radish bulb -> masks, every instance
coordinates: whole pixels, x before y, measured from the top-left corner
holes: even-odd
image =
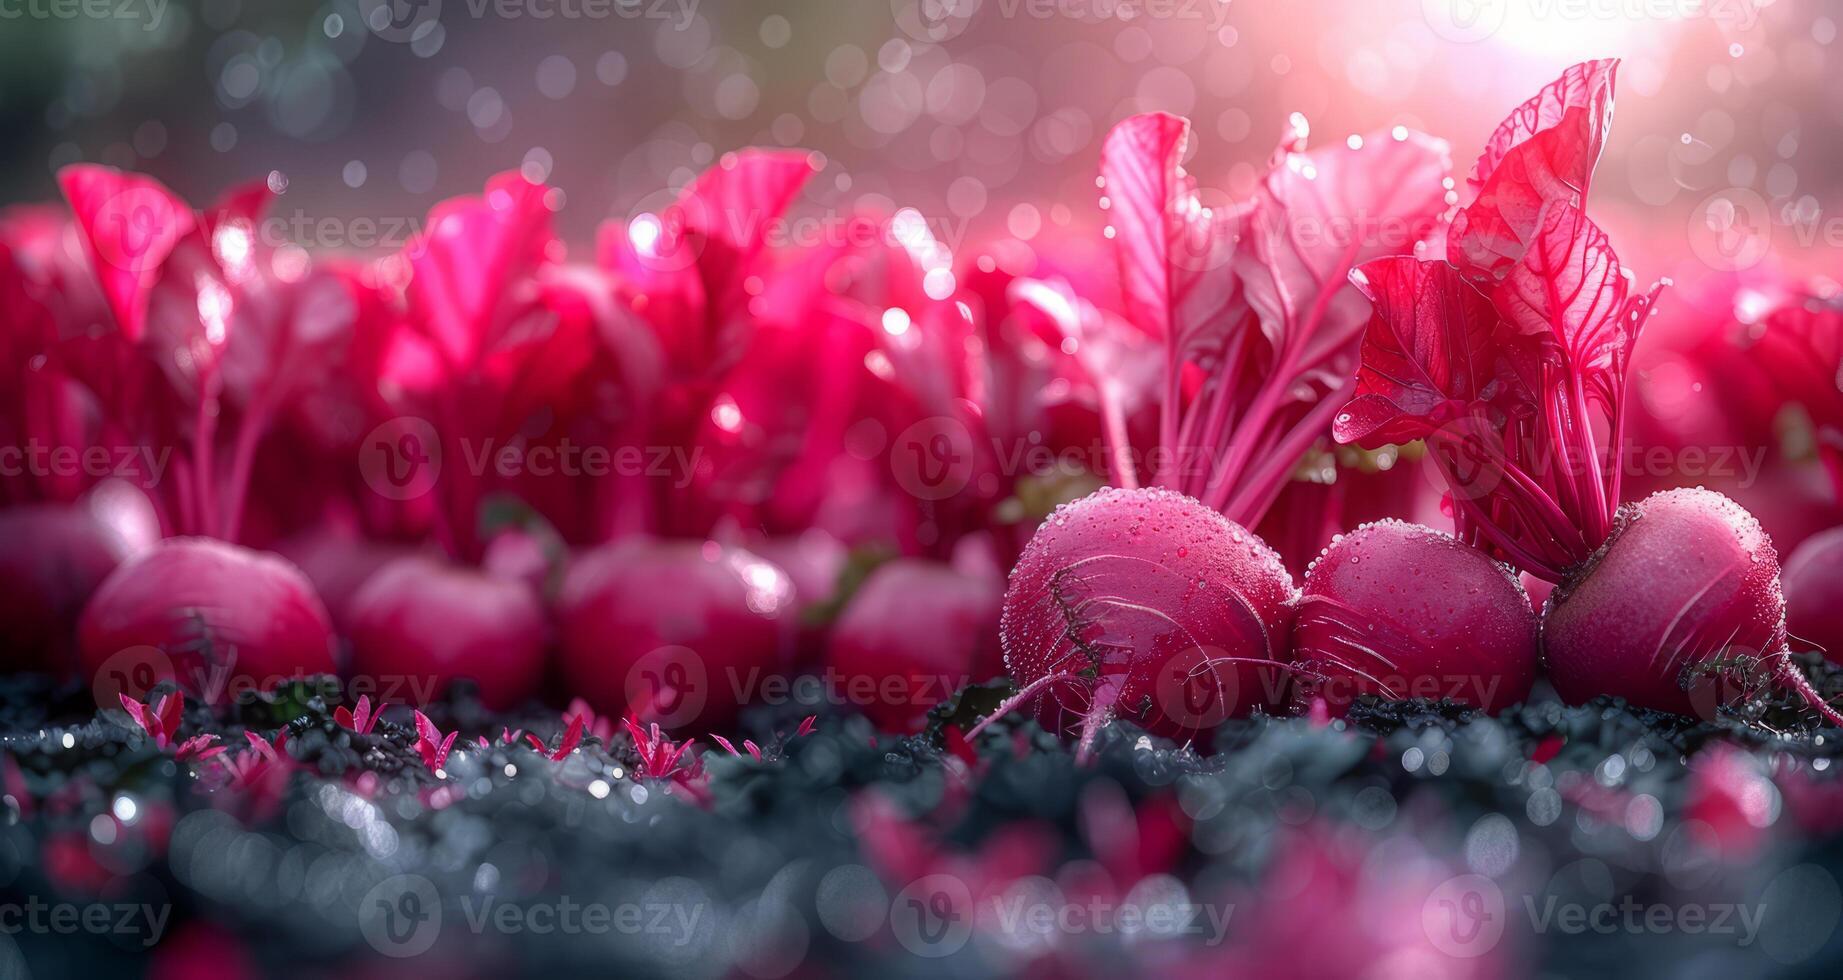
[[[835,625],[829,649],[830,683],[838,685],[835,694],[870,717],[885,732],[914,732],[930,708],[968,684],[985,680],[1004,672],[998,640],[1002,588],[996,578],[967,575],[945,564],[913,559],[899,559],[879,566],[856,592]]]
[[[0,539],[7,543],[0,551],[0,627],[7,639],[0,657],[0,667],[12,670],[45,670],[65,673],[74,662],[75,623],[86,602],[109,574],[137,550],[124,536],[77,504],[28,504],[0,511]]]
[[[1446,482],[1458,539],[1556,586],[1543,613],[1542,646],[1556,690],[1573,703],[1609,693],[1641,706],[1705,717],[1770,685],[1793,690],[1829,720],[1843,725],[1843,717],[1820,699],[1788,657],[1777,555],[1756,520],[1733,501],[1707,490],[1670,490],[1621,507],[1629,373],[1636,345],[1667,282],[1639,292],[1606,233],[1585,214],[1587,188],[1610,121],[1616,60],[1577,64],[1499,125],[1472,171],[1473,199],[1453,219],[1444,259],[1402,256],[1366,263],[1352,277],[1375,307],[1362,343],[1355,395],[1333,422],[1337,440],[1368,446],[1421,439]]]
[[[1785,563],[1782,578],[1787,610],[1787,626],[1790,639],[1800,647],[1821,649],[1832,663],[1843,664],[1843,526],[1816,534],[1799,545]]]
[[[423,556],[410,556],[385,564],[358,589],[350,603],[354,685],[370,687],[375,700],[425,705],[458,677],[476,680],[482,704],[495,711],[514,707],[534,694],[542,674],[548,627],[543,608],[531,586],[522,580],[493,577],[477,569]]]
[[[1342,715],[1357,695],[1370,694],[1386,698],[1449,698],[1493,712],[1526,699],[1535,679],[1538,659],[1538,619],[1513,571],[1442,532],[1394,519],[1364,525],[1334,540],[1306,572],[1294,631],[1292,661],[1301,668],[1301,694],[1322,699],[1334,713]]]
[[[303,573],[281,557],[206,538],[175,538],[119,567],[104,580],[82,613],[79,628],[80,659],[87,676],[99,685],[134,682],[130,693],[144,694],[146,686],[171,679],[189,694],[211,703],[246,689],[266,690],[286,680],[334,672],[333,633],[326,610]]]
[[[1755,518],[1728,498],[1699,488],[1659,492],[1625,508],[1605,545],[1555,591],[1543,623],[1543,646],[1553,684],[1564,699],[1576,704],[1598,694],[1617,695],[1638,706],[1711,719],[1718,707],[1755,693],[1764,682],[1795,691],[1830,720],[1843,725],[1843,716],[1824,704],[1788,656],[1777,554]]]
[[[1102,725],[1117,717],[1132,720],[1155,735],[1182,740],[1210,730],[1226,719],[1283,705],[1287,692],[1286,642],[1295,599],[1294,583],[1275,553],[1254,535],[1193,498],[1163,488],[1104,489],[1058,509],[1036,532],[1011,576],[1000,631],[1006,663],[1021,692],[980,726],[1022,704],[1035,702],[1039,719],[1049,728],[1080,734],[1079,754],[1085,757]]]
[[[633,538],[579,555],[565,575],[558,603],[563,675],[571,690],[604,714],[633,713],[642,721],[678,728],[694,721],[718,726],[732,720],[742,703],[785,697],[782,649],[786,630],[781,620],[793,603],[793,587],[783,570],[745,550],[710,542]]]
[[[1211,207],[1185,165],[1190,125],[1176,116],[1149,112],[1119,122],[1102,143],[1098,185],[1120,274],[1119,311],[1103,309],[1060,280],[1015,280],[1007,293],[1049,319],[1095,388],[1109,472],[1117,485],[1062,508],[1038,529],[1012,574],[1001,627],[1007,665],[1022,690],[992,718],[1030,700],[1052,728],[1078,730],[1083,757],[1105,721],[1128,717],[1155,734],[1182,739],[1210,730],[1226,718],[1284,703],[1291,666],[1284,661],[1296,588],[1275,552],[1252,532],[1312,448],[1326,436],[1347,395],[1369,308],[1347,276],[1358,263],[1400,251],[1392,236],[1298,236],[1297,227],[1390,226],[1411,240],[1433,230],[1447,205],[1448,163],[1445,144],[1404,129],[1307,150],[1308,128],[1298,115],[1248,200]],[[1134,448],[1132,418],[1144,402],[1156,403],[1156,443],[1143,455]]]

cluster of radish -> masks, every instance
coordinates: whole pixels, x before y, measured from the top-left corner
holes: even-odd
[[[570,262],[550,226],[556,192],[513,173],[436,208],[417,242],[377,261],[313,255],[260,233],[278,176],[196,212],[153,179],[85,165],[60,175],[69,209],[0,214],[0,371],[13,404],[1,444],[142,448],[110,480],[8,479],[0,528],[21,546],[0,555],[0,608],[18,667],[77,662],[91,678],[163,675],[209,695],[230,673],[260,684],[318,672],[431,681],[390,699],[414,702],[471,677],[491,708],[546,694],[585,695],[598,709],[719,726],[769,677],[818,668],[881,682],[862,707],[886,729],[911,731],[950,685],[1008,672],[1045,722],[1090,742],[1113,717],[1183,739],[1236,715],[1312,703],[1341,712],[1357,697],[1447,697],[1493,710],[1525,699],[1542,666],[1565,699],[1611,694],[1648,707],[1703,715],[1770,685],[1795,690],[1836,721],[1790,663],[1776,557],[1755,520],[1718,494],[1680,489],[1621,506],[1626,390],[1632,351],[1659,291],[1635,292],[1608,239],[1583,213],[1611,113],[1614,61],[1574,66],[1500,125],[1473,168],[1462,208],[1444,143],[1400,127],[1311,150],[1297,116],[1249,198],[1213,201],[1183,169],[1188,124],[1158,113],[1125,120],[1105,140],[1099,185],[1120,288],[1080,261],[1001,241],[960,265],[914,212],[872,216],[838,240],[771,249],[770,232],[817,166],[802,152],[728,154],[661,211],[605,228],[594,262]],[[1454,534],[1387,520],[1337,537],[1297,584],[1256,529],[1325,437],[1371,450],[1418,441],[1445,480]],[[1101,439],[1110,487],[1047,514],[1058,484],[994,457],[994,446],[1076,446]],[[684,472],[617,471],[555,478],[493,461],[555,459],[571,446],[675,448]],[[820,617],[856,546],[893,549],[838,615]],[[1814,631],[1842,605],[1822,599],[1843,546],[1797,566]],[[1839,337],[1835,310],[1808,302],[1784,315]],[[1516,575],[1554,587],[1539,617]]]
[[[606,227],[594,263],[569,262],[550,225],[557,193],[514,172],[432,210],[424,233],[398,253],[373,259],[310,253],[265,234],[265,210],[286,185],[277,174],[198,211],[152,178],[81,164],[60,173],[68,208],[17,208],[0,215],[0,358],[9,410],[0,414],[0,445],[42,445],[75,455],[131,447],[130,466],[108,479],[35,470],[0,482],[0,526],[12,547],[0,559],[0,610],[11,667],[81,672],[99,683],[99,704],[166,680],[212,702],[230,689],[337,672],[398,704],[417,704],[470,677],[491,709],[543,695],[586,696],[597,709],[721,726],[764,679],[832,661],[842,670],[881,677],[976,679],[997,672],[998,560],[968,573],[948,563],[1005,488],[987,480],[956,497],[918,502],[885,454],[853,450],[852,426],[873,421],[886,438],[932,420],[982,424],[969,396],[973,322],[965,294],[939,286],[949,258],[918,223],[869,214],[850,235],[777,251],[769,249],[776,223],[816,168],[809,153],[750,151],[725,156],[659,211]],[[906,556],[874,570],[854,606],[822,635],[800,615],[831,597],[851,546],[885,543]],[[539,472],[527,463],[564,460],[569,446],[602,449],[602,470]],[[886,723],[902,729],[932,705],[898,694]]]
[[[1431,218],[1450,203],[1438,149],[1400,128],[1320,155],[1285,145],[1253,201],[1213,211],[1181,168],[1187,124],[1157,114],[1127,120],[1106,141],[1100,183],[1126,295],[1125,320],[1070,314],[1070,334],[1098,349],[1163,344],[1159,466],[1142,488],[1127,445],[1116,445],[1118,485],[1061,508],[1041,528],[1011,573],[1001,638],[1019,694],[991,717],[1034,703],[1043,722],[1079,734],[1084,752],[1106,720],[1124,717],[1157,734],[1183,738],[1290,696],[1338,711],[1357,695],[1447,697],[1491,710],[1523,700],[1544,664],[1557,693],[1573,704],[1604,693],[1643,707],[1701,716],[1771,685],[1795,691],[1832,722],[1843,723],[1789,660],[1777,555],[1754,518],[1727,498],[1701,489],[1670,490],[1621,507],[1620,448],[1630,355],[1661,287],[1636,292],[1605,235],[1583,214],[1590,180],[1611,118],[1615,61],[1578,64],[1511,114],[1492,136],[1469,176],[1472,198],[1444,224],[1407,243],[1361,228],[1341,240],[1321,233],[1342,206],[1348,214]],[[1456,534],[1385,520],[1341,536],[1311,565],[1299,590],[1273,552],[1249,531],[1311,443],[1325,434],[1369,446],[1422,440],[1444,479]],[[1518,570],[1555,587],[1539,618],[1519,581]],[[1120,363],[1106,350],[1092,370]]]

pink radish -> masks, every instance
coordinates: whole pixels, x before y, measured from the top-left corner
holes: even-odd
[[[175,538],[118,568],[102,583],[82,613],[79,628],[80,657],[87,675],[100,684],[121,682],[113,673],[125,667],[151,672],[152,680],[171,679],[194,696],[213,702],[250,688],[265,689],[285,680],[334,672],[333,637],[327,613],[308,580],[296,567],[281,557],[206,538]]]
[[[1843,664],[1843,526],[1814,535],[1798,546],[1784,565],[1782,578],[1787,610],[1787,628],[1794,646],[1799,649],[1820,648],[1832,662]]]
[[[886,732],[916,731],[930,708],[967,684],[991,679],[1004,671],[997,637],[1004,587],[996,580],[965,574],[946,564],[912,559],[898,559],[878,567],[857,591],[834,627],[830,645],[828,683],[838,689],[833,693],[864,712]]]
[[[358,536],[356,531],[345,531],[321,524],[275,545],[276,552],[295,563],[313,584],[325,605],[336,629],[345,635],[351,632],[353,601],[364,584],[384,566],[396,560],[416,554],[416,549],[407,544],[384,542]]]
[[[421,704],[438,695],[453,679],[465,677],[476,681],[482,703],[496,711],[514,706],[533,695],[542,676],[548,628],[542,605],[526,581],[492,577],[477,569],[416,555],[387,563],[358,589],[350,603],[353,684],[396,703]]]
[[[1352,276],[1375,306],[1363,343],[1356,395],[1334,421],[1336,438],[1369,446],[1421,439],[1447,483],[1458,538],[1557,586],[1543,616],[1542,646],[1557,692],[1576,703],[1600,694],[1620,695],[1636,705],[1705,717],[1770,685],[1791,689],[1827,718],[1843,725],[1843,717],[1819,698],[1788,658],[1777,556],[1757,521],[1735,502],[1707,490],[1671,490],[1621,508],[1629,372],[1635,346],[1666,282],[1639,292],[1607,235],[1584,214],[1587,188],[1607,131],[1616,61],[1577,64],[1504,120],[1472,171],[1475,199],[1454,217],[1445,260],[1399,257],[1367,263]]]
[[[1364,525],[1336,539],[1307,570],[1293,636],[1292,661],[1302,669],[1301,694],[1322,699],[1340,715],[1358,694],[1373,694],[1386,698],[1448,698],[1493,711],[1525,700],[1537,674],[1538,619],[1512,571],[1443,532],[1399,521],[1388,520]]]
[[[572,693],[586,698],[600,713],[628,712],[668,728],[694,723],[719,725],[731,720],[742,703],[773,697],[785,675],[782,651],[793,588],[784,571],[750,552],[710,542],[632,538],[579,555],[567,570],[558,603],[563,673]]]
[[[1103,489],[1056,511],[1037,531],[1012,574],[1000,625],[1006,663],[1021,692],[980,726],[1021,704],[1035,702],[1039,718],[1052,729],[1078,731],[1083,756],[1104,724],[1117,717],[1134,721],[1156,736],[1189,739],[1229,718],[1279,706],[1287,695],[1285,656],[1296,591],[1277,555],[1254,535],[1193,498],[1163,488]]]
[[[1433,229],[1447,202],[1447,147],[1404,127],[1307,152],[1307,121],[1295,113],[1272,162],[1244,202],[1209,199],[1185,167],[1190,124],[1174,116],[1151,112],[1121,121],[1104,140],[1097,186],[1118,262],[1121,302],[1117,315],[1060,281],[1017,279],[1007,292],[1051,320],[1096,390],[1110,475],[1122,490],[1104,490],[1064,508],[1039,528],[1011,576],[1003,628],[1007,665],[1023,690],[998,713],[1034,698],[1046,723],[1062,729],[1068,712],[1080,720],[1080,754],[1086,755],[1102,725],[1117,715],[1170,738],[1191,738],[1231,716],[1282,703],[1287,688],[1285,653],[1295,588],[1277,554],[1246,528],[1259,522],[1347,399],[1369,308],[1347,277],[1357,262],[1404,251]],[[1142,457],[1134,450],[1131,416],[1143,400],[1157,402],[1155,451]],[[1332,235],[1299,236],[1301,227],[1344,230]]]
[[[7,543],[0,551],[0,629],[6,636],[3,665],[8,669],[65,672],[73,666],[77,617],[96,589],[119,564],[148,546],[135,544],[79,504],[29,504],[0,511],[0,539]]]
[[[1755,519],[1728,498],[1699,488],[1664,491],[1622,509],[1613,533],[1602,548],[1555,591],[1543,625],[1543,647],[1552,681],[1562,698],[1576,704],[1598,694],[1614,694],[1642,707],[1704,717],[1769,683],[1798,693],[1833,722],[1843,725],[1843,718],[1822,702],[1787,655],[1783,600],[1776,552]]]

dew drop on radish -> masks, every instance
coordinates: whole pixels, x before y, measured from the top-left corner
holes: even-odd
[[[1481,552],[1440,531],[1396,520],[1369,523],[1338,537],[1307,570],[1293,632],[1292,653],[1301,699],[1322,698],[1332,713],[1342,715],[1356,696],[1448,698],[1493,711],[1525,700],[1537,675],[1538,617],[1513,573]]]
[[[1058,509],[1037,531],[1012,573],[1003,608],[1001,636],[1007,667],[1020,689],[1018,704],[1035,703],[1039,719],[1053,730],[1079,735],[1085,750],[1106,720],[1130,719],[1154,734],[1180,740],[1208,731],[1226,719],[1283,705],[1289,692],[1285,656],[1296,588],[1277,555],[1256,537],[1193,498],[1167,489],[1104,489]]]
[[[1758,522],[1744,508],[1718,493],[1698,488],[1663,491],[1622,508],[1613,531],[1601,549],[1554,592],[1543,620],[1542,644],[1550,676],[1559,695],[1576,704],[1602,693],[1621,697],[1634,705],[1707,719],[1768,683],[1794,691],[1838,722],[1834,712],[1822,704],[1786,653],[1785,611],[1776,552]]]

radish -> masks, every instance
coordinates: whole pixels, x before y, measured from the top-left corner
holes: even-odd
[[[1116,125],[1102,148],[1100,187],[1120,272],[1122,314],[1114,316],[1059,281],[1016,280],[1009,292],[1055,322],[1097,391],[1110,475],[1118,485],[1063,507],[1039,528],[1014,570],[1004,608],[1004,655],[1021,692],[977,727],[1032,699],[1046,723],[1060,729],[1072,711],[1085,757],[1102,724],[1119,715],[1172,738],[1190,738],[1233,716],[1280,705],[1286,694],[1286,650],[1295,588],[1277,555],[1252,532],[1309,451],[1325,437],[1350,388],[1368,307],[1346,278],[1354,263],[1411,248],[1445,210],[1446,145],[1402,128],[1307,153],[1305,119],[1295,114],[1269,170],[1246,202],[1208,202],[1183,167],[1190,125],[1179,117],[1146,113]],[[1134,402],[1157,401],[1156,449],[1142,458],[1134,451],[1128,417]]]
[[[850,555],[844,544],[830,534],[817,528],[810,528],[798,534],[772,537],[750,542],[746,549],[783,569],[793,588],[794,600],[787,616],[796,661],[802,665],[817,661],[823,654],[828,623],[826,613],[835,609],[834,603],[840,592],[840,579],[848,567]]]
[[[1602,548],[1557,588],[1544,619],[1543,642],[1552,681],[1564,699],[1577,703],[1598,694],[1614,694],[1642,707],[1706,717],[1762,680],[1800,693],[1835,722],[1843,724],[1820,700],[1787,654],[1785,616],[1776,553],[1755,518],[1727,498],[1703,489],[1663,491],[1622,509],[1615,530]]]
[[[83,611],[79,625],[79,650],[86,675],[105,683],[112,666],[154,664],[156,680],[169,679],[194,696],[211,703],[248,689],[267,689],[285,680],[330,673],[334,670],[332,630],[326,611],[302,572],[281,557],[206,538],[174,538],[118,568],[103,581]]]
[[[1834,723],[1843,717],[1821,701],[1787,657],[1776,553],[1753,517],[1724,496],[1703,490],[1672,490],[1620,509],[1628,373],[1637,341],[1665,283],[1638,292],[1607,236],[1581,210],[1610,115],[1616,61],[1577,64],[1510,116],[1490,139],[1470,178],[1478,196],[1453,220],[1445,260],[1402,257],[1368,262],[1351,276],[1375,306],[1363,343],[1356,395],[1333,422],[1337,439],[1371,447],[1423,438],[1449,489],[1458,538],[1557,586],[1543,615],[1542,648],[1558,693],[1575,704],[1598,694],[1621,695],[1637,705],[1702,716],[1757,692],[1758,684],[1723,685],[1721,680],[1757,680],[1791,689]]]
[[[274,550],[295,564],[312,583],[327,609],[332,623],[341,634],[349,635],[353,626],[353,600],[367,581],[381,569],[395,560],[415,555],[417,550],[405,544],[377,541],[322,523],[277,544]]]
[[[401,703],[425,704],[440,693],[454,677],[468,677],[477,682],[482,703],[495,711],[514,707],[534,694],[542,676],[548,629],[543,607],[526,581],[493,577],[478,570],[428,557],[410,556],[385,564],[361,586],[351,600],[352,676],[382,698]]]
[[[1843,664],[1843,526],[1813,536],[1802,543],[1785,563],[1782,575],[1787,611],[1787,632],[1801,647],[1821,649],[1832,662]]]
[[[1478,550],[1436,530],[1395,520],[1368,523],[1336,539],[1307,570],[1292,638],[1292,661],[1302,669],[1301,694],[1321,698],[1339,715],[1361,693],[1386,698],[1448,698],[1492,711],[1526,700],[1537,674],[1538,618],[1514,573]]]
[[[745,550],[710,542],[632,538],[576,556],[565,575],[557,606],[564,677],[571,690],[604,714],[627,712],[671,728],[697,722],[716,726],[731,720],[743,702],[772,698],[784,676],[781,650],[794,589],[783,570]]]
[[[1294,583],[1275,553],[1254,535],[1193,498],[1163,488],[1103,489],[1057,510],[1036,533],[1011,575],[1000,630],[1005,659],[1020,692],[979,726],[1022,704],[1035,702],[1039,719],[1054,730],[1079,732],[1079,754],[1086,755],[1102,725],[1116,717],[1131,719],[1156,736],[1189,739],[1228,718],[1282,705],[1287,693],[1285,654],[1295,599]]]
[[[915,732],[930,708],[964,686],[1000,675],[1004,670],[998,638],[1003,586],[994,579],[966,574],[945,564],[914,559],[898,559],[879,566],[857,591],[834,626],[830,644],[828,682],[839,688],[828,693],[863,711],[885,732]]]
[[[74,664],[74,627],[81,611],[96,589],[117,566],[150,545],[132,541],[81,505],[28,504],[0,511],[0,539],[7,543],[0,551],[0,629],[7,637],[1,666],[13,670],[38,670],[63,673]]]

